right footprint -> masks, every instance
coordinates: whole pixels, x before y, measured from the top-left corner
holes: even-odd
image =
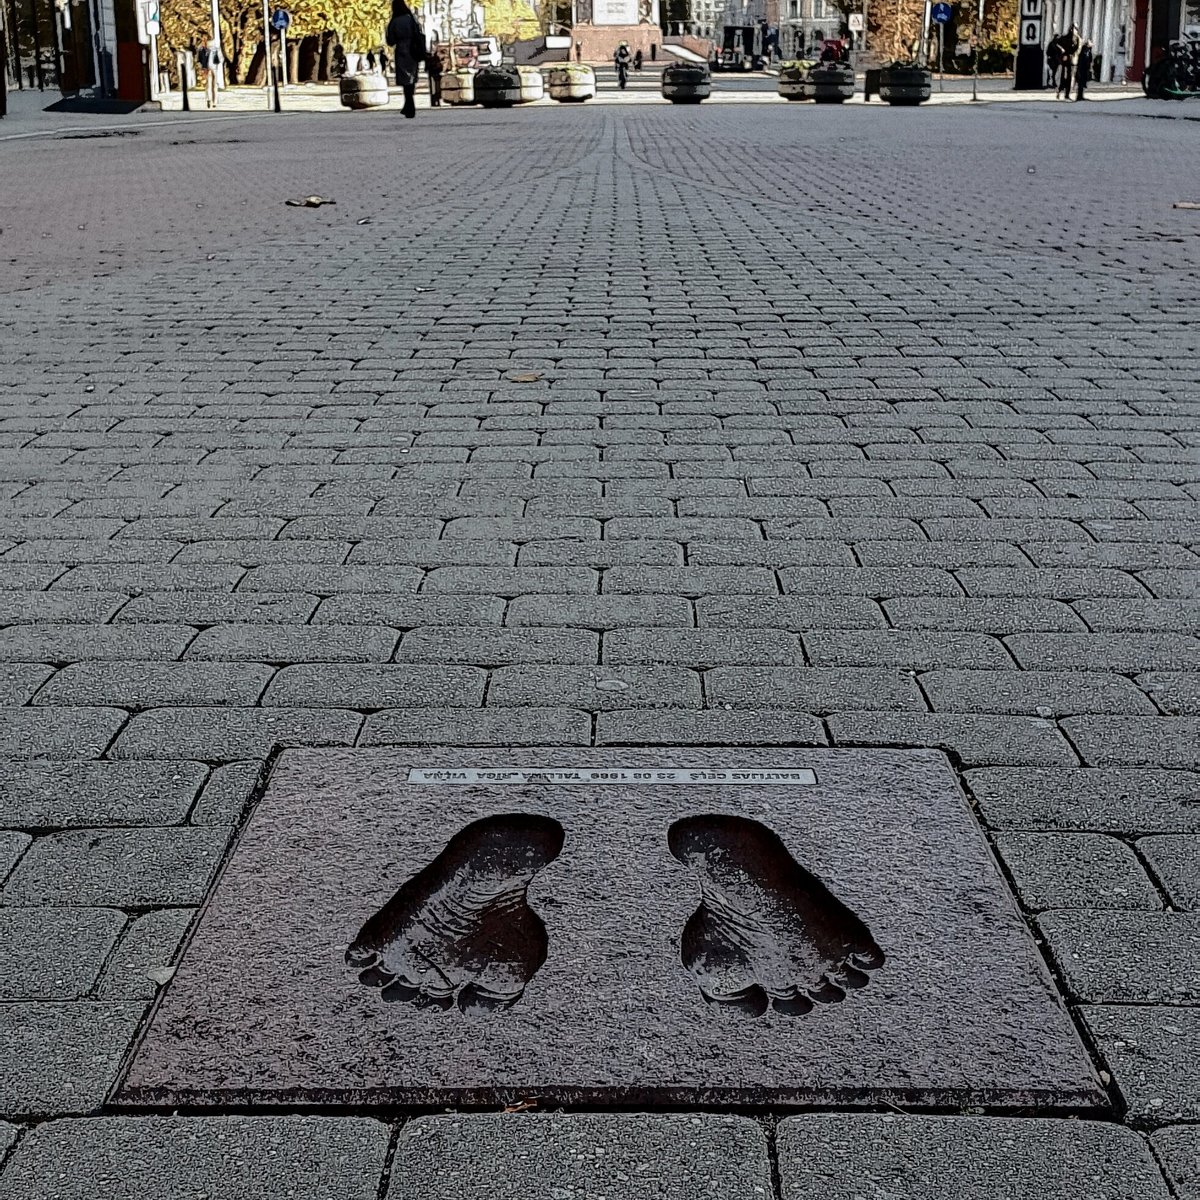
[[[818,878],[796,863],[777,834],[755,820],[727,815],[703,815],[677,820],[667,832],[670,852],[698,876],[702,902],[683,928],[681,962],[696,978],[704,999],[761,1016],[771,1003],[778,1012],[797,1015],[811,1011],[815,1003],[843,1001],[847,990],[865,986],[869,971],[882,966],[885,957],[862,920],[836,898]]]

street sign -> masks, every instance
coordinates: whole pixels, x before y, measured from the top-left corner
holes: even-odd
[[[952,14],[952,10],[951,5],[943,0],[939,0],[939,2],[933,5],[930,11],[931,18],[935,23],[942,24],[946,24],[951,20]]]
[[[288,11],[280,8],[275,10],[271,17],[271,27],[277,31],[284,31],[288,29],[291,23],[291,16]]]
[[[851,33],[860,33],[864,31],[864,15],[860,12],[855,12],[848,15],[848,27]]]

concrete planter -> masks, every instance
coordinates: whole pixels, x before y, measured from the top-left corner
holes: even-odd
[[[596,94],[596,80],[594,71],[591,67],[579,65],[570,65],[551,68],[548,73],[547,89],[552,99],[562,102],[581,102],[594,98]]]
[[[545,80],[540,70],[535,67],[518,67],[520,94],[519,103],[531,103],[543,99],[545,94]]]
[[[442,97],[445,102],[452,105],[472,105],[476,103],[474,88],[474,80],[475,72],[469,69],[458,69],[453,71],[445,72],[442,78]]]
[[[807,73],[805,81],[805,96],[818,104],[841,103],[853,97],[855,85],[855,75],[852,67],[845,64],[827,63],[813,66]]]
[[[894,64],[881,68],[879,93],[882,100],[894,106],[914,106],[929,100],[931,95],[932,81],[932,72],[922,67]]]
[[[484,66],[477,71],[474,78],[474,91],[476,103],[485,108],[510,107],[521,102],[521,77],[516,67],[506,66]]]
[[[782,64],[777,82],[777,90],[779,95],[790,101],[801,101],[808,98],[805,91],[806,76],[812,64],[805,61],[795,61]]]
[[[389,94],[386,80],[382,74],[377,72],[344,75],[340,80],[339,91],[341,105],[354,110],[386,106],[389,102]]]
[[[661,87],[663,97],[673,103],[699,103],[711,95],[711,76],[707,65],[687,63],[671,63],[663,69]]]

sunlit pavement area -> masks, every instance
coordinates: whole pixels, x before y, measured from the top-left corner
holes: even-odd
[[[16,118],[0,124],[0,827],[0,1128],[2,1200],[538,1198],[841,1200],[1191,1200],[1200,1195],[1200,863],[1197,453],[1200,382],[1195,327],[1200,225],[1194,110],[1144,101],[829,108],[773,102],[766,80],[747,105],[630,103],[399,113]],[[682,1106],[630,1111],[519,1112],[231,1105],[227,1112],[118,1111],[107,1099],[278,747],[501,747],[787,747],[927,747],[946,751],[1107,1094],[1108,1110],[833,1108]]]

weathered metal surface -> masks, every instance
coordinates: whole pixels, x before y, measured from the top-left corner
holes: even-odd
[[[497,750],[287,750],[280,759],[116,1098],[118,1103],[155,1106],[308,1103],[497,1104],[531,1097],[566,1104],[866,1104],[1102,1107],[1107,1100],[944,756],[934,751],[553,749]],[[481,771],[526,774],[528,781],[478,782]],[[721,782],[680,783],[688,772],[723,772]],[[747,772],[772,782],[729,783],[734,770]],[[661,772],[661,783],[626,777]]]

